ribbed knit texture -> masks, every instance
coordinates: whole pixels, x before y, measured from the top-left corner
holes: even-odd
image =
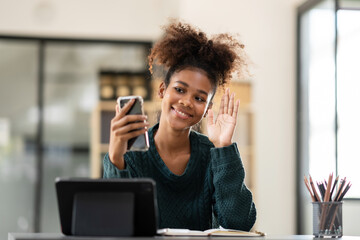
[[[196,230],[205,230],[211,228],[218,227],[217,223],[225,228],[236,229],[248,231],[251,229],[256,219],[256,211],[255,206],[252,200],[252,195],[244,183],[244,178],[245,174],[236,143],[224,148],[215,148],[206,136],[191,130],[190,136],[191,148],[191,155],[185,171],[182,175],[176,175],[171,172],[164,163],[156,149],[153,136],[159,124],[157,124],[149,130],[150,149],[146,152],[127,152],[124,157],[125,158],[126,168],[122,170],[117,169],[111,162],[107,154],[104,159],[104,178],[140,178],[145,177],[154,179],[156,183],[158,205],[159,211],[159,228],[184,228]]]

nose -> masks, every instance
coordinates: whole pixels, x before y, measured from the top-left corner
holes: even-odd
[[[179,99],[179,103],[185,107],[192,108],[193,106],[192,99],[190,95],[189,94],[185,94],[187,95],[181,96],[183,97]]]

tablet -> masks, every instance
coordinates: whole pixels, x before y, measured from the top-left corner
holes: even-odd
[[[140,178],[134,179],[101,179],[79,178],[57,178],[55,182],[60,220],[62,233],[66,235],[83,236],[155,236],[158,224],[157,219],[157,206],[155,186],[155,182],[151,179]]]

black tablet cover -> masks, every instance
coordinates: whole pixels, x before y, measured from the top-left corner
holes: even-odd
[[[137,178],[139,179],[100,179],[78,178],[57,178],[55,181],[60,219],[62,233],[66,235],[85,236],[155,236],[157,228],[157,206],[155,186],[155,182],[151,179]]]

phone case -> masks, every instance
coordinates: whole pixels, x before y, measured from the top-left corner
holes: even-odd
[[[119,97],[117,101],[121,109],[129,100],[136,98],[135,99],[135,101],[133,105],[128,112],[127,115],[135,114],[142,115],[144,114],[143,107],[143,98],[140,96],[125,96],[123,97]],[[128,146],[127,151],[146,151],[149,149],[149,145],[148,132],[144,132],[146,133],[134,138],[128,140]]]

